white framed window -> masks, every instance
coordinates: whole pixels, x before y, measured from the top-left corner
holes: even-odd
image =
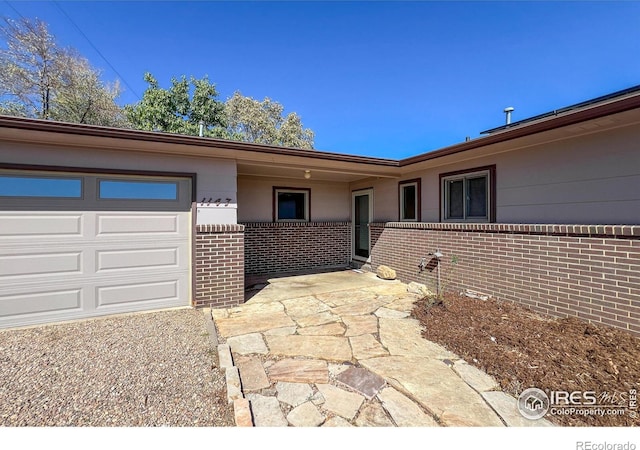
[[[274,187],[273,192],[273,217],[274,221],[287,221],[306,222],[310,221],[310,189],[306,188],[298,188]]]
[[[408,221],[419,222],[421,219],[421,210],[420,206],[421,200],[421,181],[420,178],[399,182],[399,221]]]
[[[495,216],[494,210],[495,204],[495,166],[491,166],[464,171],[440,174],[441,188],[441,217],[442,221],[465,222],[495,222]]]

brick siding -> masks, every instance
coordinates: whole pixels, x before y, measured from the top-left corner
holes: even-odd
[[[269,274],[295,272],[340,267],[349,265],[351,248],[350,233],[350,222],[279,222],[275,223],[245,223],[245,274]]]
[[[590,322],[602,323],[640,335],[640,226],[547,225],[406,223],[372,223],[372,269],[382,264],[395,268],[401,281],[418,281],[435,289],[437,277],[436,261],[429,254],[439,249],[444,255],[441,261],[441,285],[452,291],[472,290],[489,294],[498,299],[513,301],[525,305],[538,312],[556,317],[575,316]],[[420,273],[419,264],[422,257],[426,258],[427,268]],[[458,261],[452,264],[452,256]]]
[[[240,225],[197,225],[195,240],[195,295],[194,306],[225,307],[236,306],[244,302],[244,227]]]

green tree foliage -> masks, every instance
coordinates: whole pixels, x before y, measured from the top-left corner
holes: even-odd
[[[217,100],[218,95],[215,85],[210,83],[207,77],[196,79],[192,77],[188,81],[184,75],[180,79],[172,78],[171,85],[168,89],[161,88],[156,79],[149,73],[145,73],[144,80],[149,84],[140,103],[125,106],[125,113],[132,127],[138,129],[152,131],[159,131],[189,135],[198,135],[201,121],[204,126],[204,132],[205,136],[225,137],[224,104]]]
[[[225,104],[225,111],[227,119],[227,131],[231,139],[255,143],[307,149],[313,149],[314,131],[304,128],[300,118],[294,111],[283,118],[284,107],[279,103],[266,98],[261,102],[252,98],[243,96],[240,92],[236,92]]]
[[[0,113],[35,118],[102,125],[118,126],[124,124],[124,117],[115,101],[120,93],[119,84],[105,85],[100,78],[100,72],[92,67],[87,60],[81,57],[73,50],[60,47],[44,22],[37,20],[22,19],[17,21],[5,18],[0,28],[0,36],[5,40],[5,47],[0,49]]]

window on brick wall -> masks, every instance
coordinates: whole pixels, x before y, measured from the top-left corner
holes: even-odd
[[[457,222],[495,222],[495,165],[463,171],[440,174],[441,204],[441,220]]]
[[[400,182],[399,185],[399,221],[410,221],[419,222],[421,218],[420,198],[421,194],[421,179],[414,179]]]
[[[294,188],[274,187],[273,213],[274,217],[274,221],[291,221],[306,222],[310,221],[310,189]]]

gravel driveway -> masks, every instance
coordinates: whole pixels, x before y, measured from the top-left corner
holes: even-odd
[[[19,330],[0,330],[0,426],[233,426],[233,413],[226,401],[226,387],[224,376],[214,365],[214,356],[208,338],[202,310],[180,309],[98,319]]]

